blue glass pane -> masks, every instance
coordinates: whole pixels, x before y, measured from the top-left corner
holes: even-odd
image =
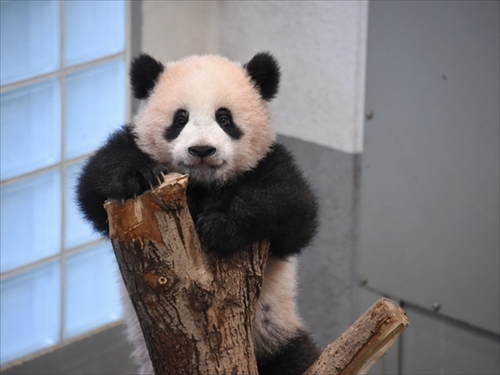
[[[72,65],[108,55],[120,52],[124,49],[125,43],[125,2],[116,0],[112,1],[102,1],[69,1],[65,2],[65,65]]]
[[[118,272],[113,251],[110,244],[106,242],[99,246],[67,258],[66,265],[65,316],[65,330],[64,334],[66,338],[74,336],[83,332],[120,319],[122,315],[122,311],[118,288]]]
[[[123,124],[125,120],[125,75],[123,58],[69,75],[66,80],[66,158],[75,157],[92,151],[104,142],[110,132]]]
[[[60,43],[59,24],[59,1],[1,1],[0,6],[1,27],[0,34],[0,59],[1,84],[4,85],[19,80],[54,71],[59,68],[59,47]]]
[[[60,185],[60,172],[54,171],[2,187],[1,192],[1,224],[0,228],[1,238],[1,272],[32,262],[59,252],[60,248],[61,220]]]
[[[94,232],[90,224],[84,220],[82,215],[78,209],[76,202],[76,194],[75,189],[78,176],[80,175],[83,164],[79,163],[71,166],[66,169],[66,180],[65,184],[66,192],[66,212],[65,243],[65,250],[99,238],[98,234]]]
[[[58,78],[5,93],[0,96],[1,140],[1,176],[2,180],[59,162],[61,154],[60,91]]]
[[[59,262],[50,264],[2,281],[0,298],[1,302],[1,327],[0,332],[1,340],[0,351],[2,364],[37,350],[45,348],[56,344],[59,340],[60,314],[60,279]]]

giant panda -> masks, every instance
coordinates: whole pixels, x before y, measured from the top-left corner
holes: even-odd
[[[134,197],[162,182],[162,173],[174,171],[189,175],[187,202],[202,244],[206,250],[215,252],[221,257],[246,249],[254,242],[265,239],[271,242],[270,259],[265,269],[261,294],[258,301],[253,333],[259,374],[302,374],[319,356],[318,349],[301,322],[296,309],[296,256],[311,240],[317,228],[317,200],[290,153],[275,138],[267,102],[277,95],[280,77],[280,69],[273,55],[266,52],[257,54],[247,63],[243,65],[215,55],[194,56],[164,65],[145,53],[132,60],[130,71],[131,86],[135,97],[142,101],[134,120],[110,136],[106,143],[92,155],[84,167],[77,184],[77,196],[80,209],[98,232],[108,235],[107,215],[102,205],[106,199],[122,200]],[[135,348],[133,355],[142,374],[154,373],[136,315],[127,296],[125,300],[124,314],[130,340]]]

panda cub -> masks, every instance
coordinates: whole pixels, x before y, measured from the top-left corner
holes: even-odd
[[[260,374],[302,374],[320,354],[301,322],[296,309],[296,256],[311,240],[317,228],[317,206],[316,199],[289,152],[281,144],[276,143],[267,103],[277,95],[280,76],[279,65],[270,53],[259,53],[243,65],[219,56],[195,56],[164,65],[144,53],[132,61],[130,72],[131,84],[135,97],[143,101],[132,123],[112,134],[107,141],[87,162],[79,179],[77,189],[78,203],[84,215],[100,233],[108,235],[107,216],[102,204],[108,199],[122,200],[135,197],[161,182],[161,174],[173,171],[189,175],[187,202],[202,244],[206,250],[215,252],[221,257],[245,249],[254,242],[266,239],[271,241],[271,257],[266,267],[253,330],[255,350]],[[130,339],[135,348],[133,355],[143,374],[153,371],[138,321],[129,299],[125,297],[125,318]]]

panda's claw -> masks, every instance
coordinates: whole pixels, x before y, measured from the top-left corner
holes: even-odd
[[[156,176],[158,183],[158,185],[161,185],[164,181],[163,173],[161,174]]]

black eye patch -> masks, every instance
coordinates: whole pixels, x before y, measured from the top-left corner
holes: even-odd
[[[173,117],[172,124],[166,129],[165,133],[165,137],[168,141],[172,141],[177,138],[180,133],[189,120],[189,114],[187,110],[183,109],[178,109],[175,113]]]
[[[215,118],[220,127],[232,138],[236,140],[240,139],[243,135],[243,131],[234,123],[231,111],[225,107],[221,107],[216,111]]]

